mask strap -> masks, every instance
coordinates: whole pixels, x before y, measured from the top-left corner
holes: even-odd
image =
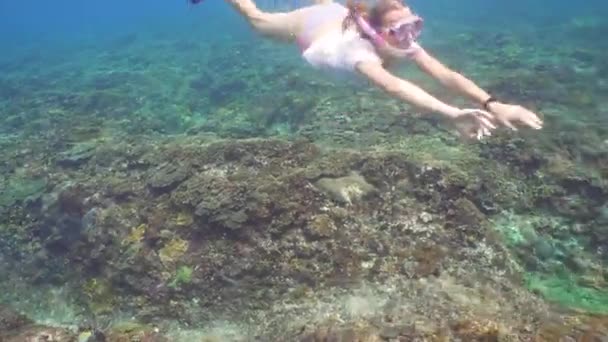
[[[370,37],[375,46],[379,46],[388,45],[384,38],[364,19],[361,15],[355,13],[355,19],[358,26],[366,35]]]

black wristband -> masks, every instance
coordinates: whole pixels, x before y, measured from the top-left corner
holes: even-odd
[[[489,104],[493,102],[495,102],[499,101],[495,98],[491,96],[487,99],[487,100],[483,102],[483,108],[488,111],[489,111]]]

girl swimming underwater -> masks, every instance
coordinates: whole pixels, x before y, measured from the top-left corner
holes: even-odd
[[[409,7],[398,0],[377,0],[375,5],[368,12],[364,6],[348,2],[347,6],[327,0],[316,0],[314,5],[283,13],[269,13],[260,10],[252,0],[225,0],[231,5],[261,34],[278,40],[296,42],[300,48],[304,59],[314,67],[355,72],[365,77],[373,84],[392,96],[424,110],[439,113],[454,121],[463,136],[480,139],[496,127],[495,122],[515,130],[518,123],[539,130],[543,123],[536,114],[520,106],[500,102],[467,78],[445,66],[421,47],[416,40],[422,28],[423,20],[411,11]],[[461,94],[476,102],[484,109],[463,109],[444,103],[414,84],[390,73],[384,66],[403,59],[411,60],[422,70],[437,80],[444,86]]]

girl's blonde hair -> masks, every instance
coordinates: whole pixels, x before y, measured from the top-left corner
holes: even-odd
[[[363,3],[352,0],[347,0],[346,6],[350,12],[343,22],[342,25],[343,30],[347,30],[349,27],[353,26],[357,27],[355,20],[356,16],[362,16],[373,28],[378,29],[383,25],[383,17],[389,12],[402,7],[403,6],[398,0],[378,0],[372,8],[368,10],[367,6]],[[362,37],[368,39],[367,35],[359,30]]]

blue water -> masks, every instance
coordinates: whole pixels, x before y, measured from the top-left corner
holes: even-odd
[[[192,8],[183,1],[141,1],[126,3],[118,1],[107,1],[87,2],[64,0],[52,3],[41,3],[6,1],[0,2],[0,41],[3,50],[8,47],[28,45],[36,42],[77,43],[86,35],[90,39],[103,40],[109,37],[126,32],[164,31],[174,36],[199,34],[221,22],[221,31],[237,31],[243,28],[242,22],[221,0],[210,0],[196,8]],[[457,21],[466,23],[481,30],[494,28],[492,23],[515,28],[520,25],[535,25],[539,27],[558,24],[580,16],[591,15],[600,17],[608,13],[608,5],[600,0],[593,0],[577,3],[570,1],[499,1],[469,0],[461,1],[439,0],[429,1],[420,0],[409,2],[412,7],[433,22]],[[284,1],[276,0],[276,6],[284,8],[307,1]],[[275,6],[272,1],[261,2],[261,7],[271,9]],[[4,59],[9,57],[3,53]]]
[[[225,39],[228,34],[232,41],[250,41],[259,37],[251,34],[248,26],[223,1],[211,0],[195,7],[190,6],[183,1],[143,1],[126,3],[117,1],[80,2],[63,0],[57,3],[40,3],[3,1],[0,5],[0,48],[3,52],[0,61],[13,62],[23,57],[23,53],[35,52],[42,58],[52,58],[59,55],[62,60],[69,61],[79,58],[76,51],[97,46],[97,52],[102,53],[105,42],[130,34],[136,34],[142,37],[147,36],[151,39],[183,39],[204,40]],[[420,0],[409,2],[414,9],[426,18],[429,26],[450,31],[450,26],[488,32],[499,31],[515,33],[523,29],[547,30],[550,35],[552,30],[579,18],[600,18],[608,14],[608,4],[599,0],[587,1],[579,3],[568,1],[499,1],[469,0],[456,2],[448,0],[425,1]],[[271,10],[278,8],[292,8],[299,4],[305,4],[307,0],[295,1],[266,0],[260,2],[260,7]],[[586,40],[590,37],[569,37],[561,44],[570,44],[576,49],[578,39]],[[427,34],[424,41],[431,44],[437,38]],[[148,53],[152,56],[156,52],[152,47]],[[273,63],[270,55],[269,64]]]

